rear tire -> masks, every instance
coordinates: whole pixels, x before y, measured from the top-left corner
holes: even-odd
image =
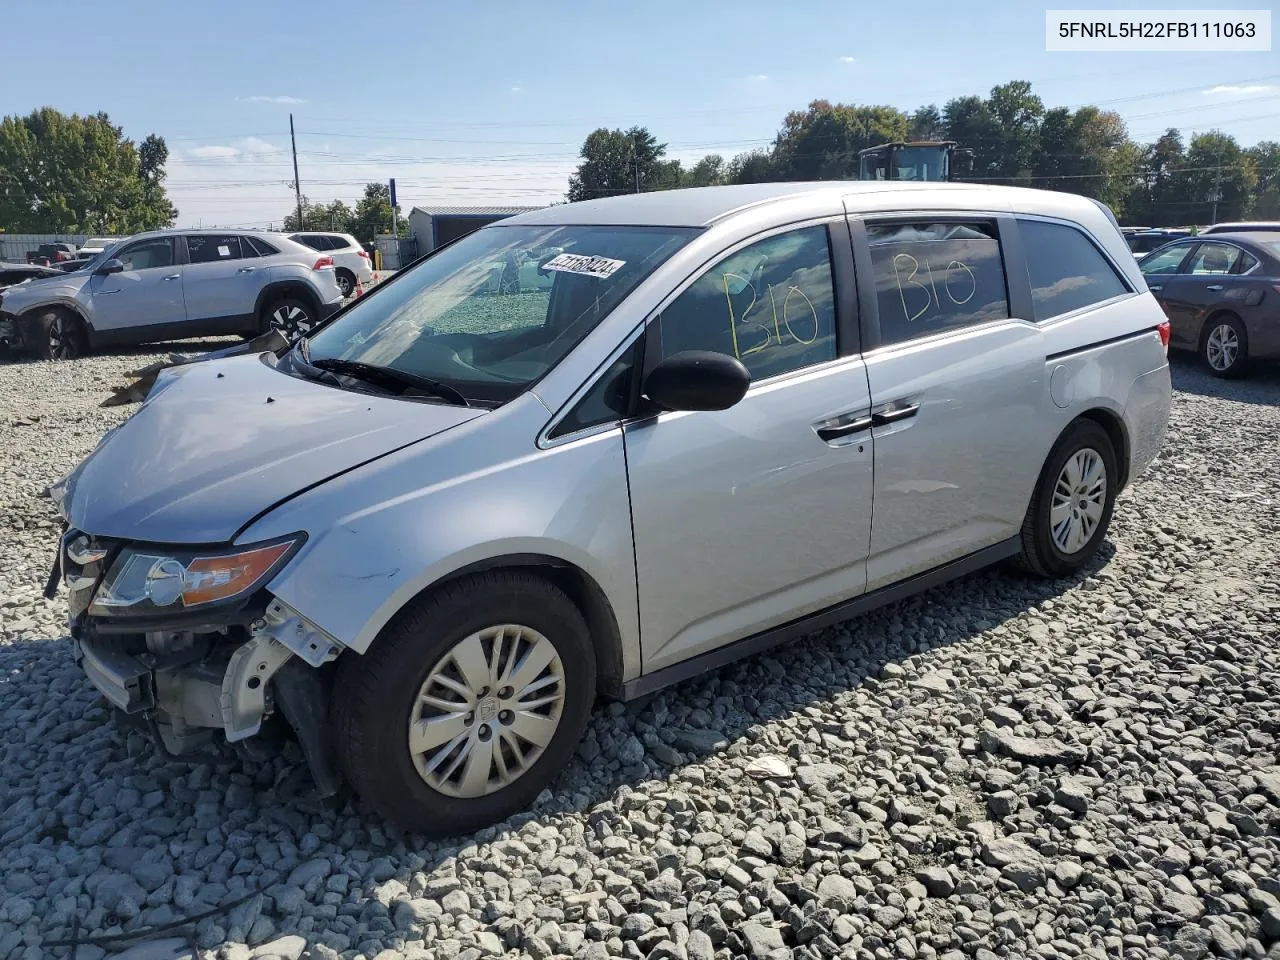
[[[1243,376],[1248,367],[1248,347],[1247,332],[1242,322],[1234,316],[1222,315],[1211,318],[1206,322],[1200,346],[1201,358],[1214,376],[1230,380]]]
[[[354,292],[356,287],[356,277],[349,270],[343,269],[336,270],[336,279],[339,287],[344,298],[350,298]]]
[[[318,324],[318,317],[314,308],[304,301],[296,297],[287,296],[271,302],[264,310],[262,321],[262,334],[273,328],[278,329],[291,341],[309,333]]]
[[[440,836],[469,832],[525,810],[567,763],[579,743],[596,695],[596,669],[593,645],[582,615],[563,590],[525,571],[498,571],[467,577],[445,585],[416,600],[394,618],[363,656],[349,653],[339,661],[331,701],[338,759],[348,782],[380,814],[405,829]]]
[[[57,308],[50,308],[33,317],[26,318],[20,329],[24,349],[33,358],[43,360],[73,360],[88,353],[88,337],[83,323],[79,317],[69,311]]]
[[[1105,429],[1093,420],[1079,419],[1069,425],[1052,449],[1039,478],[1021,530],[1022,551],[1018,558],[1020,566],[1038,576],[1054,579],[1075,573],[1091,561],[1105,538],[1113,512],[1120,477],[1115,449]]]

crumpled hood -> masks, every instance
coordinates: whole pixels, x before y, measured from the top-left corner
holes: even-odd
[[[196,363],[166,371],[140,409],[105,440],[68,479],[66,502],[72,527],[91,534],[160,543],[192,544],[230,541],[248,521],[292,495],[351,468],[480,416],[482,410],[347,391],[280,373],[256,355]]]

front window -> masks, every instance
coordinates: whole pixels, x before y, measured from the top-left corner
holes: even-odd
[[[1176,273],[1189,248],[1190,244],[1178,244],[1168,246],[1151,254],[1142,260],[1139,268],[1144,275],[1163,275]]]
[[[544,376],[650,273],[698,232],[689,228],[598,226],[510,226],[483,228],[434,255],[376,295],[358,304],[308,340],[310,363],[326,360],[354,361],[448,384],[469,399],[492,403],[510,401]]]
[[[933,147],[905,147],[891,152],[889,160],[890,164],[888,179],[899,181],[914,181],[941,182],[947,180],[947,154],[944,149]]]

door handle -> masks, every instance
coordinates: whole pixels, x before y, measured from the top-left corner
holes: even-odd
[[[870,429],[873,425],[873,417],[861,417],[844,424],[825,426],[816,428],[817,436],[825,442],[831,442]]]
[[[918,404],[911,404],[875,413],[871,418],[873,426],[883,426],[914,417],[919,409]]]
[[[242,267],[237,270],[237,274],[245,274],[252,273],[255,268],[253,267]]]
[[[1206,289],[1210,291],[1219,291],[1223,290],[1223,284],[1212,284],[1208,285]]]
[[[1149,284],[1149,290],[1154,292],[1159,291],[1163,289],[1163,285],[1153,285]]]
[[[168,281],[177,280],[181,279],[181,273],[169,275],[164,277],[163,280]]]

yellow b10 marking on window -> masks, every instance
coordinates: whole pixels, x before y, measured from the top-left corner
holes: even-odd
[[[906,320],[912,322],[930,311],[931,307],[942,308],[931,264],[925,259],[924,266],[928,276],[928,285],[916,279],[921,264],[913,255],[899,252],[893,258],[894,276]],[[976,278],[971,269],[961,261],[952,259],[947,265],[944,275],[944,289],[953,305],[961,306],[969,302],[976,295]],[[925,291],[926,299],[924,306],[913,314],[907,303],[907,286]],[[904,280],[900,261],[910,261],[910,271]],[[961,298],[957,296],[957,289],[962,292],[965,288],[964,277],[968,280],[968,293]],[[953,281],[958,280],[957,287],[953,287]]]
[[[758,301],[755,288],[749,279],[738,274],[724,273],[722,279],[728,314],[729,326],[735,357],[740,360],[744,357],[762,351],[775,344],[779,346],[783,344],[782,330],[784,326],[792,342],[808,345],[815,343],[820,333],[820,322],[817,309],[806,293],[795,285],[790,285],[784,298],[780,319],[773,286],[767,286],[772,313],[773,331],[768,330],[768,320],[756,321],[765,336],[764,341],[744,351],[739,342],[737,329],[739,325],[745,325],[751,310]],[[809,308],[813,324],[814,332],[812,338],[804,339],[793,330],[788,313],[788,307],[793,295],[798,295]],[[752,298],[739,320],[735,318],[729,279],[741,280],[751,292]]]

